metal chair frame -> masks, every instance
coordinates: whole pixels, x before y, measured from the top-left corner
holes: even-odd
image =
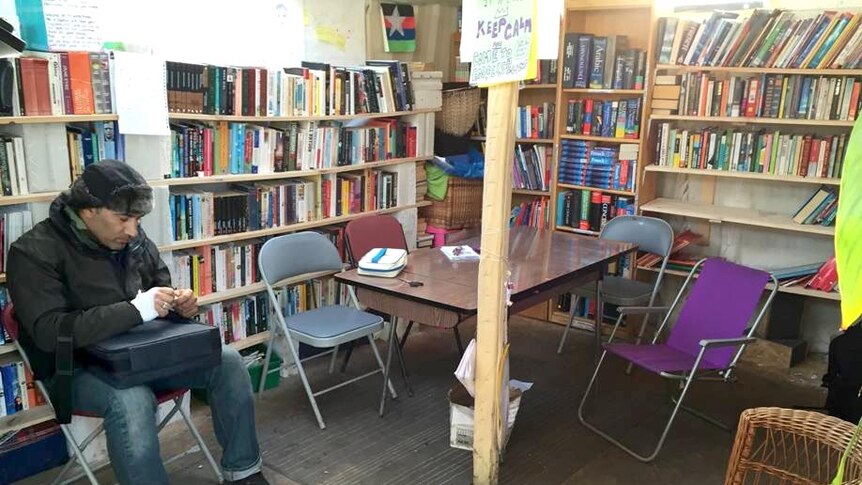
[[[700,350],[690,371],[680,373],[668,372],[659,372],[660,377],[679,382],[681,390],[677,396],[670,396],[674,407],[656,445],[648,455],[640,454],[586,420],[584,416],[584,406],[597,379],[598,374],[608,352],[607,348],[603,350],[578,407],[578,418],[583,425],[630,455],[643,462],[652,462],[661,450],[671,427],[679,411],[683,410],[716,426],[729,430],[726,425],[702,412],[682,404],[692,384],[695,380],[730,382],[734,381],[733,370],[746,345],[755,341],[754,334],[777,293],[778,282],[774,275],[769,274],[773,287],[765,303],[760,310],[753,324],[743,337],[719,339],[703,339],[699,342]],[[649,313],[664,313],[665,317],[652,338],[651,344],[656,344],[671,316],[678,305],[698,270],[707,259],[702,259],[696,263],[688,275],[670,307],[619,307],[620,314],[609,337],[608,344],[612,342],[624,316]],[[699,369],[706,350],[727,346],[739,347],[728,365],[725,369],[704,371]]]
[[[661,253],[662,261],[653,288],[646,306],[651,307],[654,303],[662,282],[667,264],[673,245],[674,236],[673,230],[667,222],[661,219],[642,216],[619,216],[609,221],[601,231],[599,238],[604,238],[622,240],[626,242],[636,242],[607,235],[617,230],[623,224],[636,224],[640,221],[646,219],[653,223],[665,226],[670,236],[666,249]],[[573,296],[570,306],[569,318],[559,342],[556,354],[562,354],[569,330],[573,328],[577,306],[581,297],[572,291]],[[645,313],[635,342],[641,342],[650,318],[650,313]],[[602,289],[604,285],[598,282],[596,293],[601,293],[600,301],[602,302],[602,307],[607,303],[606,299],[611,295]],[[596,321],[602,321],[604,315],[603,308],[595,308],[600,317]],[[634,254],[631,258],[634,263],[636,259]],[[595,329],[600,334],[601,330]],[[626,372],[630,372],[630,366]]]
[[[96,472],[110,465],[109,461],[94,468],[87,462],[84,456],[84,450],[99,436],[105,431],[103,421],[89,435],[79,442],[75,438],[68,424],[60,424],[60,428],[73,451],[73,455],[53,481],[51,485],[68,484],[86,476],[92,485],[100,485],[95,476]],[[173,403],[171,410],[157,425],[157,434],[164,428],[178,411],[201,451],[205,456],[219,483],[223,483],[223,476],[213,457],[187,411],[182,408],[182,398],[187,393],[183,393],[170,399]],[[35,380],[35,384],[46,400],[47,405],[54,409],[47,388],[41,380]],[[13,343],[27,368],[32,368],[26,353],[16,338]],[[71,469],[76,462],[81,467],[82,471],[75,475],[64,480],[63,478]],[[73,416],[92,417],[98,416],[73,411]],[[5,315],[7,319],[11,317],[13,311],[9,310]],[[177,457],[165,461],[166,465]],[[168,400],[157,403],[161,404]]]
[[[298,237],[319,239],[315,244],[328,244],[337,255],[337,252],[331,242],[316,232],[301,232],[281,236],[271,239],[265,243],[258,261],[261,276],[266,288],[275,319],[269,319],[270,333],[263,365],[263,369],[268,369],[274,342],[279,337],[284,338],[292,356],[304,388],[311,404],[319,426],[322,430],[326,427],[317,403],[316,397],[378,373],[384,374],[383,396],[380,403],[379,415],[383,416],[385,409],[385,397],[387,387],[394,400],[398,395],[389,378],[389,369],[391,361],[391,352],[388,352],[385,365],[375,344],[373,336],[379,329],[372,330],[364,335],[368,340],[379,368],[374,370],[318,391],[312,390],[302,362],[327,355],[331,356],[329,371],[333,372],[339,346],[356,338],[351,336],[332,339],[334,344],[333,349],[302,359],[299,355],[295,342],[303,342],[309,345],[315,346],[291,330],[280,307],[274,288],[278,281],[271,281],[267,274],[264,251],[268,245],[282,244],[286,240]],[[329,268],[325,262],[322,267],[295,275],[283,275],[279,280],[289,277],[293,279],[322,270],[337,270],[333,261]],[[352,305],[358,311],[362,311],[352,287],[348,287]],[[259,387],[259,400],[263,394],[266,372],[262,372]]]

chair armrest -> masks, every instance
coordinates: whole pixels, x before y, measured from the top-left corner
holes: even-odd
[[[663,306],[658,307],[652,306],[630,306],[628,307],[618,307],[617,309],[618,313],[623,315],[634,314],[656,313],[663,312],[667,312],[671,307]]]
[[[718,339],[704,339],[699,342],[699,345],[704,348],[721,347],[739,345],[751,343],[755,342],[757,338],[751,337],[738,337],[740,338]]]

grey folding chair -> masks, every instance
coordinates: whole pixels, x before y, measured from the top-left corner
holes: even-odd
[[[600,238],[637,244],[639,251],[654,253],[662,256],[661,266],[654,284],[639,281],[619,276],[605,276],[601,283],[601,299],[603,304],[611,304],[619,306],[652,306],[659,289],[674,240],[673,230],[667,222],[658,218],[639,216],[618,216],[607,222],[600,234]],[[586,284],[575,289],[571,292],[574,297],[571,302],[570,317],[559,342],[557,353],[561,354],[569,331],[572,327],[578,302],[582,298],[597,298],[597,284]],[[637,337],[637,342],[640,343],[650,316],[646,313]],[[598,315],[603,315],[603,308],[597,308]]]
[[[389,379],[388,364],[391,360],[387,355],[387,365],[384,364],[373,338],[374,333],[383,330],[385,324],[380,316],[361,311],[352,288],[350,294],[354,307],[335,305],[307,311],[291,316],[285,316],[276,296],[274,288],[283,284],[278,283],[289,278],[295,281],[300,277],[316,273],[341,271],[343,264],[336,248],[325,236],[314,232],[299,232],[270,239],[261,247],[258,264],[261,276],[266,288],[276,319],[270,319],[270,336],[263,368],[268,368],[274,341],[277,334],[285,338],[321,430],[326,428],[316,401],[317,396],[381,372],[385,378],[380,407],[380,416],[384,411],[386,386],[394,399],[398,396]],[[313,358],[336,353],[339,345],[363,337],[367,338],[379,367],[375,370],[321,390],[314,392],[309,383],[302,362]],[[304,359],[300,359],[295,342],[316,347],[333,349]],[[260,396],[263,392],[266,373],[263,372],[259,386]]]

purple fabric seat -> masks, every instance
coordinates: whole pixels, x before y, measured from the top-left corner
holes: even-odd
[[[639,345],[624,343],[613,343],[603,346],[608,352],[631,362],[644,369],[655,373],[689,371],[693,366],[697,357],[672,348],[665,344],[645,345]],[[723,369],[727,366],[703,359],[699,368],[706,370],[718,370]]]
[[[612,342],[606,343],[578,408],[578,418],[584,426],[642,462],[650,462],[658,455],[678,412],[682,409],[719,426],[727,427],[703,413],[682,404],[692,383],[697,380],[711,377],[703,375],[699,371],[723,371],[721,375],[727,381],[736,358],[753,333],[776,294],[778,281],[769,273],[717,259],[709,259],[696,264],[691,274],[702,268],[697,280],[690,275],[667,311],[667,316],[657,330],[651,344],[645,345]],[[667,379],[678,379],[681,385],[676,396],[672,396],[673,410],[656,444],[649,453],[639,453],[585,419],[584,408],[607,354],[612,354]],[[656,342],[677,308],[681,309],[665,343]],[[773,287],[762,311],[756,311],[764,290],[771,279]],[[645,309],[629,308],[629,314],[640,314]],[[627,312],[621,306],[621,315]],[[614,331],[620,325],[621,316]]]
[[[637,345],[614,343],[604,345],[607,351],[655,373],[684,371],[691,369],[701,349],[700,341],[706,339],[718,339],[739,338],[745,334],[770,275],[764,271],[754,269],[717,259],[710,259],[705,262],[699,275],[685,301],[665,344]],[[730,365],[738,348],[733,346],[707,349],[699,367],[705,370],[725,369]]]

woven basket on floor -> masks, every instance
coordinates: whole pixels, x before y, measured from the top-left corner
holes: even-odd
[[[768,407],[745,410],[741,416],[727,471],[725,485],[772,484],[828,485],[835,476],[840,459],[852,436],[855,427],[850,423],[818,412]],[[862,443],[858,442],[847,459],[843,483],[862,484]]]
[[[452,90],[442,92],[442,110],[435,118],[435,124],[436,128],[447,134],[455,136],[462,136],[468,133],[476,121],[481,103],[481,94],[480,89],[471,87]]]
[[[426,218],[428,225],[444,229],[459,229],[480,226],[482,216],[482,205],[483,179],[467,179],[449,176],[447,194],[443,201],[432,200],[431,205],[421,208],[421,216]]]

